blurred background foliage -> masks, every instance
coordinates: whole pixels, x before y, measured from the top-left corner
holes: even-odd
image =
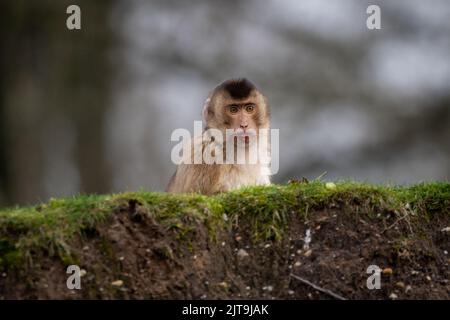
[[[101,193],[140,189],[163,190],[175,167],[170,161],[171,133],[175,128],[185,128],[193,132],[193,120],[200,120],[202,105],[210,89],[228,77],[248,77],[259,86],[269,99],[273,113],[272,127],[280,129],[280,170],[273,181],[282,182],[303,176],[312,179],[326,172],[325,179],[352,179],[400,184],[432,180],[449,180],[450,173],[450,2],[443,0],[422,1],[418,0],[381,1],[341,0],[159,1],[127,0],[103,1],[1,0],[0,8],[0,205],[35,203],[53,197],[84,193]],[[78,3],[82,13],[82,30],[72,32],[66,28],[66,7]],[[370,3],[381,6],[382,30],[371,31],[366,28],[366,8]]]

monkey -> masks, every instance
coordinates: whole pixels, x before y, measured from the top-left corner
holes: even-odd
[[[225,192],[245,186],[262,185],[271,184],[267,166],[258,159],[255,163],[248,163],[249,161],[242,161],[244,156],[246,160],[251,156],[255,156],[256,151],[254,147],[261,129],[270,129],[270,112],[266,97],[262,94],[252,82],[245,78],[224,80],[212,90],[205,101],[202,113],[204,124],[203,134],[192,139],[186,144],[190,150],[182,163],[179,164],[165,191],[172,193],[197,193],[209,195]],[[206,150],[210,150],[212,155],[217,154],[219,160],[223,160],[224,155],[231,154],[231,162],[216,161],[219,163],[208,164],[203,162],[197,164],[193,159],[200,154],[204,154]],[[225,136],[225,141],[220,144],[209,132],[214,131]],[[271,147],[267,144],[261,151],[267,153]],[[258,144],[262,149],[262,143]]]

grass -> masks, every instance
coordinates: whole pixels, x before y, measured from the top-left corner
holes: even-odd
[[[157,221],[180,235],[180,239],[189,238],[189,231],[195,228],[195,223],[201,223],[207,226],[213,237],[218,229],[230,227],[234,224],[245,223],[249,226],[248,230],[255,239],[281,239],[290,214],[298,214],[305,220],[318,209],[347,206],[353,214],[374,215],[385,210],[391,211],[408,209],[425,223],[437,215],[450,215],[450,182],[436,182],[403,187],[375,185],[348,181],[325,184],[320,181],[307,182],[295,182],[285,185],[274,185],[263,187],[249,187],[211,197],[194,194],[173,195],[165,193],[145,192],[136,192],[102,196],[80,195],[69,198],[53,199],[46,203],[35,206],[10,208],[0,210],[0,267],[18,267],[35,263],[34,259],[41,254],[58,257],[68,263],[74,258],[70,244],[74,237],[84,237],[85,233],[100,223],[107,223],[109,217],[115,213],[121,206],[128,205],[130,200],[139,204],[140,211],[152,216]]]

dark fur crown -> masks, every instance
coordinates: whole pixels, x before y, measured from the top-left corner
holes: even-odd
[[[243,99],[248,97],[252,91],[256,89],[255,85],[252,82],[245,78],[241,78],[239,79],[230,79],[223,82],[217,87],[216,91],[224,90],[226,92],[234,99]]]

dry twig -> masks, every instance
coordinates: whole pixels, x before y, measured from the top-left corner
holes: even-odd
[[[301,281],[301,282],[310,286],[316,290],[329,295],[339,300],[347,300],[347,299],[327,289],[325,289],[303,278],[291,273],[290,276],[295,279]]]

